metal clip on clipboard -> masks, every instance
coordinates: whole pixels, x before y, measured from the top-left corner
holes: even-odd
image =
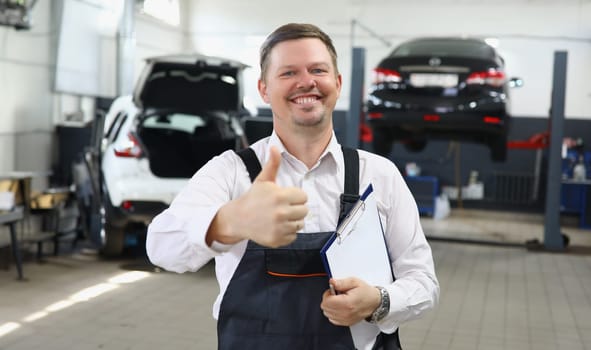
[[[392,269],[386,242],[381,224],[375,196],[370,196],[373,192],[373,187],[370,183],[359,199],[353,206],[350,211],[320,251],[322,260],[328,275],[332,278],[358,277],[371,285],[387,285],[393,281]]]
[[[355,229],[355,225],[365,210],[365,202],[360,199],[346,216],[342,223],[338,228],[336,232],[337,238],[337,244],[341,244]]]

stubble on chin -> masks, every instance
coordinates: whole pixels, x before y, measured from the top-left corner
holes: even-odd
[[[320,125],[325,121],[326,117],[326,110],[322,109],[323,110],[318,110],[314,112],[314,107],[309,110],[304,110],[301,116],[298,112],[293,113],[292,118],[293,123],[297,126],[306,127],[312,127]],[[305,115],[308,113],[312,113],[312,115]]]
[[[296,126],[307,127],[312,127],[317,126],[322,124],[325,119],[325,115],[323,114],[319,116],[314,118],[300,118],[296,117],[293,119]]]

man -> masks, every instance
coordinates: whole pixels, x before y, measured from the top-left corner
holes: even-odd
[[[218,319],[218,345],[221,349],[396,349],[400,346],[396,330],[403,322],[416,318],[436,304],[439,292],[431,251],[421,227],[416,204],[402,177],[391,161],[368,152],[341,149],[333,132],[332,113],[341,89],[341,77],[337,68],[337,56],[331,39],[317,27],[307,24],[287,24],[271,33],[261,48],[261,72],[258,89],[263,100],[272,107],[274,131],[271,136],[251,145],[252,152],[226,152],[212,160],[196,173],[167,210],[154,219],[148,230],[147,249],[149,257],[154,264],[175,272],[195,271],[214,257],[220,293],[213,306],[213,316]],[[328,280],[319,260],[319,251],[356,195],[371,182],[373,186],[396,281],[386,286],[372,286],[355,277],[330,281],[337,294],[329,293]]]

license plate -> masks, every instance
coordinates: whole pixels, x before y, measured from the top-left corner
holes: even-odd
[[[457,86],[458,82],[458,74],[431,74],[419,73],[415,73],[410,75],[410,84],[415,87],[441,87],[446,88],[453,87]]]

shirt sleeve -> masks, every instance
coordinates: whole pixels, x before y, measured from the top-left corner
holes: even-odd
[[[220,254],[219,250],[213,249],[206,244],[205,238],[209,227],[219,208],[231,199],[236,185],[236,173],[241,168],[237,165],[236,156],[233,152],[228,151],[210,161],[195,174],[173,200],[170,207],[154,218],[148,227],[146,247],[148,257],[152,263],[166,270],[180,273],[188,271],[196,271],[214,257]]]
[[[393,194],[383,199],[382,211],[385,222],[385,234],[395,279],[393,283],[385,287],[389,293],[390,301],[390,309],[388,315],[377,324],[380,330],[386,333],[392,333],[404,322],[419,318],[426,311],[435,307],[438,302],[439,294],[439,284],[435,273],[432,252],[423,232],[416,203],[402,176],[397,169],[393,169],[394,179],[389,181],[392,187],[385,189],[384,193]]]

